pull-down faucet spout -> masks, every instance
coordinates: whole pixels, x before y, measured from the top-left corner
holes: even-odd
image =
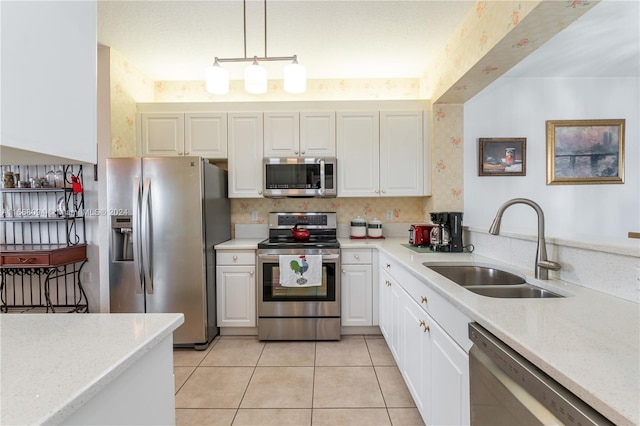
[[[546,280],[548,279],[548,270],[558,270],[562,267],[559,263],[551,261],[547,259],[545,236],[544,235],[544,214],[539,205],[531,200],[523,198],[514,198],[504,203],[500,206],[492,223],[489,229],[489,233],[493,235],[498,235],[500,231],[500,227],[502,216],[505,210],[512,205],[517,204],[525,204],[530,206],[536,211],[538,219],[538,238],[535,265],[535,278]]]

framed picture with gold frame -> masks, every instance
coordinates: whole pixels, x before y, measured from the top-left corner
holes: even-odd
[[[603,119],[599,120],[546,120],[547,176],[547,185],[566,184],[603,184],[624,183],[624,141],[625,119]]]
[[[479,138],[479,176],[526,176],[526,138]]]

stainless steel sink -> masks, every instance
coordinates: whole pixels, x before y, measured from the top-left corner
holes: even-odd
[[[532,285],[527,283],[525,277],[500,269],[492,267],[469,264],[450,264],[444,265],[431,262],[423,262],[424,266],[438,273],[448,279],[470,291],[483,296],[499,298],[550,298],[565,297],[540,287]]]
[[[560,295],[539,287],[528,284],[521,284],[523,285],[507,286],[486,286],[464,287],[468,290],[480,295],[497,298],[553,298],[564,297]]]
[[[506,271],[490,267],[471,265],[451,266],[435,265],[425,262],[424,265],[454,282],[462,286],[495,285],[506,285],[523,284],[526,282],[525,278]]]

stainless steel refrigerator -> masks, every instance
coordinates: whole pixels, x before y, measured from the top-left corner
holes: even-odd
[[[107,158],[107,205],[111,223],[110,250],[110,312],[115,313],[184,313],[185,323],[173,333],[174,345],[205,349],[218,332],[216,321],[215,258],[213,245],[231,239],[230,206],[228,197],[226,172],[199,157]]]

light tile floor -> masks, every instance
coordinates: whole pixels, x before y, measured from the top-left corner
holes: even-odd
[[[261,342],[255,337],[241,337],[223,336],[215,339],[206,351],[174,349],[174,366],[176,397],[176,425],[314,425],[350,426],[355,425],[424,425],[392,356],[382,336],[343,336],[341,341],[320,342]]]

